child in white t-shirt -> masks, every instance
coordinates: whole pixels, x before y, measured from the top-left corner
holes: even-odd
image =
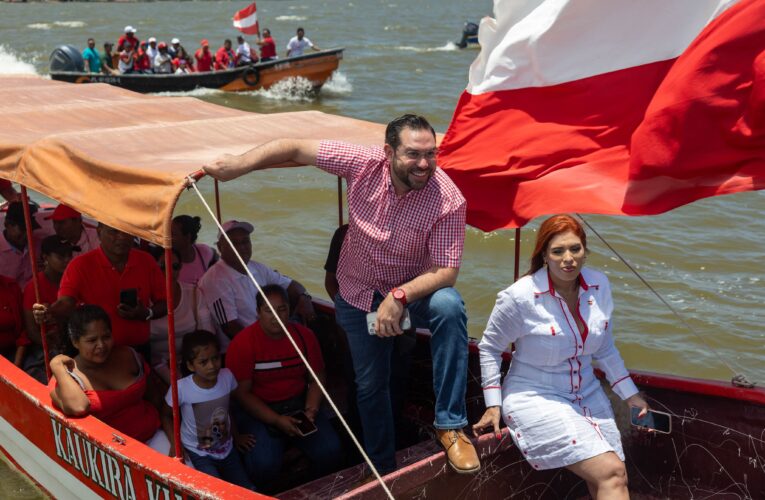
[[[229,397],[238,385],[232,373],[226,368],[221,369],[221,360],[218,341],[215,335],[205,331],[195,331],[184,336],[182,346],[182,368],[189,374],[178,381],[178,396],[181,415],[181,441],[186,454],[197,470],[228,481],[239,486],[255,491],[255,487],[247,475],[237,450],[249,450],[256,443],[252,435],[239,435],[233,425],[233,421],[229,416]],[[173,436],[172,397],[168,389],[162,414],[162,424],[168,436]],[[169,455],[174,455],[174,444]]]

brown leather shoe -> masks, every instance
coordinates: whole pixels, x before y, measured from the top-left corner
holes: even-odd
[[[447,429],[449,430],[436,429],[436,440],[445,450],[448,462],[457,473],[467,474],[476,472],[480,470],[480,462],[476,451],[472,443],[461,429]]]

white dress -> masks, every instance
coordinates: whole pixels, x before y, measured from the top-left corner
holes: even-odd
[[[611,317],[613,306],[609,281],[603,273],[584,268],[580,277],[578,313],[587,330],[581,335],[575,321],[564,300],[555,291],[545,267],[531,276],[524,277],[500,293],[479,346],[485,402],[487,406],[501,406],[503,418],[509,429],[513,440],[532,467],[542,470],[563,467],[612,450],[624,461],[619,431],[615,423],[610,403],[593,372],[593,360],[603,370],[614,391],[624,400],[638,392],[613,341]],[[502,353],[512,343],[516,344],[508,374],[500,388],[500,366]]]

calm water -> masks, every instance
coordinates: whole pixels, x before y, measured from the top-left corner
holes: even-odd
[[[764,281],[763,260],[765,193],[759,192],[703,200],[660,216],[637,218],[586,216],[599,232],[626,257],[700,335],[690,332],[591,234],[591,265],[606,271],[612,279],[616,303],[617,342],[630,368],[726,380],[733,374],[720,358],[753,380],[765,381]],[[493,2],[458,0],[377,1],[373,0],[280,1],[259,0],[258,5],[261,28],[270,27],[281,53],[297,26],[304,26],[308,37],[321,48],[343,46],[347,49],[339,71],[317,98],[301,94],[300,83],[271,91],[232,95],[209,91],[192,92],[201,99],[246,110],[266,113],[312,109],[381,122],[410,110],[428,116],[440,132],[447,127],[457,99],[466,84],[467,68],[478,51],[459,51],[452,42],[460,36],[462,23],[489,13]],[[59,42],[83,47],[88,36],[94,36],[99,46],[106,40],[116,41],[126,23],[135,26],[141,39],[154,35],[161,41],[178,36],[187,49],[195,49],[201,38],[209,38],[214,47],[237,35],[230,25],[231,15],[248,2],[160,2],[136,4],[0,4],[0,71],[33,71],[46,74],[48,55]],[[335,180],[310,168],[262,172],[224,188],[223,217],[245,218],[256,223],[255,257],[300,280],[316,295],[323,295],[323,264],[329,240],[337,222]],[[469,228],[459,286],[468,306],[471,336],[479,337],[498,291],[512,283],[513,232],[503,231],[487,234]],[[184,194],[176,213],[204,214],[197,198]],[[522,230],[522,256],[528,256],[539,220]],[[208,221],[200,239],[210,242],[215,234]]]

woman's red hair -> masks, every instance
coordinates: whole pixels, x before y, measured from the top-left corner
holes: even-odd
[[[556,236],[568,232],[572,232],[579,237],[585,250],[587,249],[586,234],[581,224],[572,216],[565,214],[561,214],[550,217],[543,222],[538,231],[534,250],[531,258],[529,271],[525,274],[529,275],[533,274],[544,266],[544,254],[547,250],[550,241]]]

